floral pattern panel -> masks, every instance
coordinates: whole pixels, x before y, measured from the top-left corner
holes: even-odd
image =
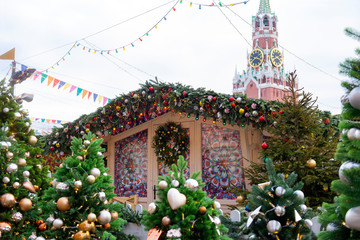
[[[243,189],[245,188],[244,175],[242,167],[243,167],[243,163],[240,140],[240,133],[239,131],[207,124],[202,124],[202,174],[203,182],[207,183],[204,189],[210,198],[225,199],[235,199],[235,194],[231,193],[231,187],[235,187]]]
[[[148,142],[148,130],[143,131],[138,133],[116,142],[115,145],[115,174],[114,178],[115,192],[116,195],[122,197],[128,197],[136,194],[140,197],[147,197],[147,187],[148,153],[147,155],[148,149],[147,150]]]
[[[187,178],[191,177],[190,176],[190,166],[189,161],[190,157],[190,146],[186,153],[184,157],[184,158],[188,163],[188,164],[184,172],[184,176]],[[168,175],[168,173],[171,169],[170,167],[166,167],[165,168],[164,163],[160,162],[159,164],[158,162],[158,171],[159,175],[164,176]],[[190,129],[188,128],[184,128],[188,137],[190,138]],[[171,145],[172,143],[170,142],[169,144]]]

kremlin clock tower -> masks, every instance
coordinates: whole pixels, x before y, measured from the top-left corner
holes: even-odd
[[[256,16],[252,16],[252,36],[253,48],[247,59],[247,70],[242,73],[235,71],[235,75],[233,79],[233,94],[245,94],[250,98],[254,98],[268,100],[280,100],[286,94],[284,91],[288,85],[287,80],[287,75],[284,71],[283,54],[278,47],[278,39],[277,18],[275,14],[271,12],[269,0],[260,0],[259,10]],[[298,82],[295,87],[298,88]]]

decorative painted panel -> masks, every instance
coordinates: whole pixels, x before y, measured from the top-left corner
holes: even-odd
[[[169,167],[164,167],[164,165],[161,161],[161,163],[158,163],[158,171],[159,175],[164,176],[168,174],[168,172],[172,169]],[[184,176],[187,178],[191,177],[190,176],[190,168],[189,164],[190,156],[190,146],[184,158],[188,163],[187,167],[184,172]],[[184,129],[186,132],[188,137],[190,138],[190,129],[188,128],[184,128]],[[171,144],[173,143],[168,143]]]
[[[116,195],[122,197],[128,197],[136,194],[140,197],[147,197],[147,189],[148,153],[147,155],[148,149],[147,150],[148,143],[148,130],[143,131],[123,139],[115,143],[115,174],[114,178],[115,192]]]
[[[202,124],[202,174],[203,182],[207,183],[204,188],[210,198],[225,199],[235,199],[235,194],[231,193],[231,188],[232,186],[243,189],[245,188],[244,175],[242,168],[243,166],[243,162],[240,141],[240,133],[239,131],[208,124]]]

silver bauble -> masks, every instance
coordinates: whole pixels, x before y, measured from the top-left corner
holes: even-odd
[[[199,185],[197,181],[198,180],[193,179],[190,179],[186,180],[186,181],[184,185],[186,187],[193,190],[197,190],[197,189]]]
[[[98,168],[94,168],[90,170],[90,174],[96,177],[99,177],[101,173],[99,169]]]
[[[81,180],[78,180],[74,182],[75,187],[77,188],[81,188],[82,187],[82,183]]]
[[[297,190],[293,192],[295,193],[293,194],[295,194],[297,199],[301,200],[304,199],[304,194],[301,190]]]
[[[274,211],[277,216],[280,217],[286,214],[284,213],[286,212],[284,207],[280,206],[276,206]]]
[[[3,112],[5,113],[9,112],[9,108],[5,107],[4,109],[3,107]]]
[[[354,140],[355,138],[355,134],[357,129],[356,128],[352,128],[347,131],[347,136],[349,140]]]
[[[93,184],[94,183],[96,179],[95,176],[91,175],[90,174],[87,178],[87,181],[91,184]]]
[[[102,157],[104,155],[100,152],[97,152],[97,156]]]
[[[360,87],[355,87],[357,88],[352,89],[350,93],[349,94],[348,99],[349,97],[349,101],[352,107],[357,109],[360,110]]]
[[[168,187],[168,183],[164,180],[163,180],[159,182],[159,189],[166,189],[164,188]]]
[[[29,178],[30,174],[30,172],[26,170],[27,171],[23,171],[23,174],[24,178]]]
[[[156,208],[157,208],[155,203],[153,202],[149,204],[148,209],[149,210],[147,210],[149,214],[153,214],[156,210]]]
[[[351,229],[353,229],[359,231],[360,231],[360,206],[356,207],[354,207],[348,210],[345,216],[345,218],[346,226],[347,226]]]
[[[348,181],[346,177],[344,176],[343,171],[346,170],[354,168],[356,168],[360,167],[360,163],[350,162],[352,161],[348,161],[346,162],[345,162],[340,166],[339,171],[339,177],[342,182],[346,184],[348,184]]]
[[[307,227],[311,229],[311,228],[313,224],[311,220],[309,219],[305,219],[304,222],[306,226]]]
[[[8,177],[3,177],[2,181],[3,181],[4,184],[6,184],[10,182],[10,178]]]
[[[271,220],[267,223],[267,227],[266,225],[268,231],[271,233],[276,233],[280,231],[281,229],[281,223],[279,221],[275,220]]]
[[[306,213],[307,211],[307,206],[305,204],[301,204],[300,206],[299,204],[300,210],[300,214],[302,215]]]
[[[97,220],[100,224],[104,225],[110,222],[111,220],[111,216],[110,212],[106,210],[102,210],[97,218]]]
[[[63,225],[63,221],[60,219],[55,219],[52,223],[54,228],[57,229],[61,228]]]
[[[356,140],[360,140],[360,129],[356,129],[355,134],[355,138]]]
[[[6,153],[6,156],[8,159],[12,159],[14,155],[13,154],[13,153],[9,151]]]
[[[171,184],[175,187],[178,187],[179,185],[179,181],[175,180],[172,180]]]
[[[89,140],[85,140],[84,143],[85,146],[89,146],[91,142]]]
[[[338,228],[335,224],[331,223],[329,223],[326,228],[326,231],[334,231],[338,229]]]
[[[106,196],[105,192],[99,192],[98,194],[99,198],[101,201],[105,201],[106,200]]]
[[[13,188],[17,189],[18,188],[22,185],[18,182],[14,182],[13,184]]]
[[[12,220],[16,222],[17,222],[21,221],[23,217],[22,213],[18,212],[14,213],[12,216]]]
[[[7,167],[7,172],[12,173],[13,173],[17,172],[18,168],[18,166],[16,164],[12,163],[10,163]]]
[[[280,186],[276,188],[275,191],[276,196],[281,197],[286,193],[286,190],[282,187]]]
[[[16,118],[20,118],[21,116],[22,115],[18,112],[15,112],[14,115]]]

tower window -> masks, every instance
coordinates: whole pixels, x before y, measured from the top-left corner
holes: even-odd
[[[255,23],[255,27],[259,28],[260,26],[260,22],[259,18],[256,18]]]
[[[264,26],[267,27],[269,26],[269,21],[268,17],[265,16],[263,20]]]
[[[276,30],[276,22],[274,20],[273,23],[272,22],[274,30]]]

